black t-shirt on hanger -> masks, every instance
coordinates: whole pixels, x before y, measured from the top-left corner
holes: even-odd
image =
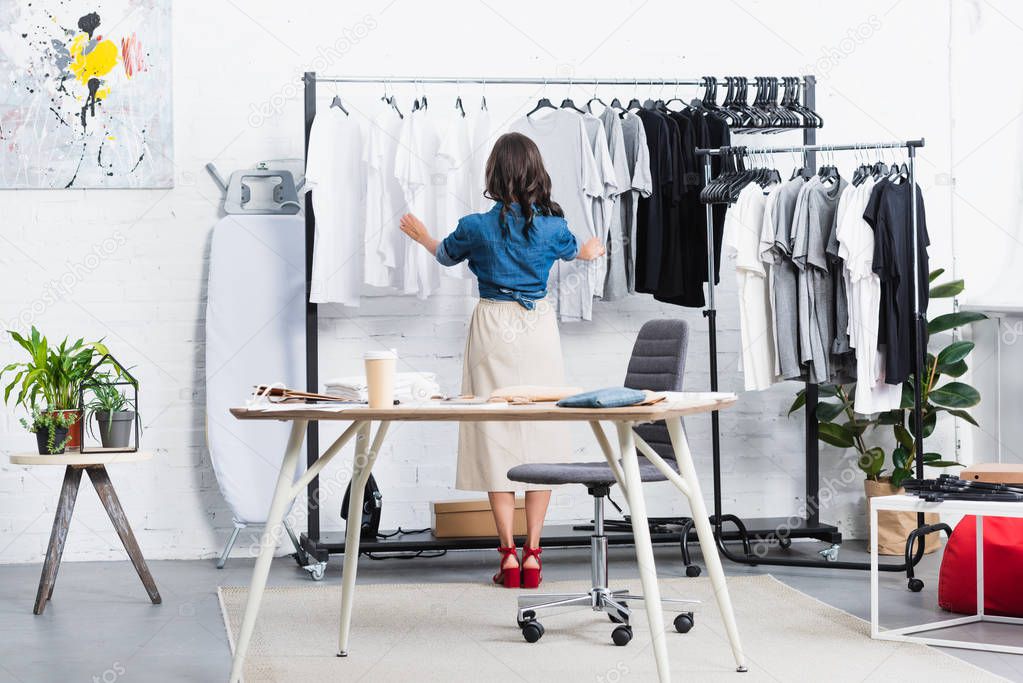
[[[727,122],[706,112],[702,115],[706,122],[708,135],[707,144],[701,144],[705,148],[716,148],[730,145],[730,130]],[[713,221],[714,247],[714,260],[715,266],[714,281],[717,285],[720,280],[720,270],[723,232],[726,212],[728,207],[723,204],[716,204],[712,207]],[[720,172],[721,156],[712,156],[712,177],[716,177]],[[708,281],[706,264],[704,263],[702,270],[702,277],[704,282]],[[701,218],[701,225],[705,229],[705,218]],[[702,165],[701,167],[701,184],[702,182]]]
[[[873,270],[881,279],[881,293],[879,325],[879,346],[884,345],[886,383],[896,385],[905,381],[913,371],[915,347],[915,330],[914,313],[912,211],[910,185],[908,181],[897,184],[882,178],[874,187],[863,216],[874,232]],[[926,314],[929,296],[929,261],[927,251],[929,244],[922,192],[916,187],[917,217],[919,306],[921,314]]]
[[[705,223],[699,198],[700,189],[695,150],[694,122],[685,112],[670,112],[665,113],[671,123],[679,128],[678,147],[672,147],[677,162],[673,169],[676,180],[673,184],[678,198],[678,204],[672,215],[672,223],[665,236],[660,283],[655,298],[660,301],[688,307],[703,307],[705,303],[701,273],[706,273],[706,252]]]
[[[637,113],[643,123],[649,153],[652,190],[650,196],[639,198],[637,211],[636,242],[636,292],[656,294],[659,281],[664,220],[664,200],[666,193],[670,199],[673,177],[673,164],[667,119],[663,115],[641,108]]]

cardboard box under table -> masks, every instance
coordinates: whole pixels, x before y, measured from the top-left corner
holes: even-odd
[[[432,519],[433,535],[437,538],[450,538],[497,537],[497,532],[489,500],[478,500],[436,501],[432,503]],[[525,536],[527,531],[524,504],[524,498],[516,496],[513,523],[513,535],[518,536]]]

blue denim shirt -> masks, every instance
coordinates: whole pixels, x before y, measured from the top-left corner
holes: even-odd
[[[534,214],[533,227],[527,239],[523,232],[524,220],[517,204],[511,204],[506,214],[507,230],[500,225],[500,203],[495,203],[494,207],[485,213],[467,215],[460,219],[455,230],[438,245],[435,258],[442,265],[449,267],[468,259],[468,267],[477,276],[480,298],[504,301],[516,301],[529,310],[534,308],[534,302],[545,297],[550,269],[557,259],[569,261],[575,258],[578,252],[578,245],[564,218]]]

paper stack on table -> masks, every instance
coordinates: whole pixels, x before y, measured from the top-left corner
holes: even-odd
[[[434,372],[400,372],[395,374],[394,389],[395,399],[404,402],[411,402],[424,401],[440,393],[440,388]],[[351,376],[329,380],[325,383],[326,393],[347,400],[364,402],[368,400],[368,384],[365,376]]]

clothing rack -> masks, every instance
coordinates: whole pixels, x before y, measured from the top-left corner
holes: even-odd
[[[780,533],[791,524],[792,518],[744,521],[735,515],[723,514],[720,481],[720,432],[717,412],[712,414],[712,448],[714,468],[714,513],[712,520],[720,552],[730,560],[741,564],[832,568],[870,571],[870,563],[837,561],[837,542],[830,551],[820,553],[827,559],[821,561],[757,556],[750,552],[749,539],[775,540],[785,548],[791,535]],[[913,368],[914,377],[919,378],[925,365],[923,339],[926,328],[926,319],[920,308],[918,223],[916,195],[915,164],[916,150],[924,146],[924,139],[848,144],[815,144],[815,130],[806,130],[807,144],[798,146],[757,148],[738,146],[725,146],[718,148],[697,148],[696,155],[703,158],[703,170],[705,185],[711,181],[711,157],[735,152],[762,155],[799,152],[803,154],[806,167],[816,167],[816,152],[906,149],[908,158],[908,181],[913,188],[911,199],[914,299],[913,317],[916,329]],[[806,516],[801,526],[808,528],[821,528],[819,517],[819,455],[817,407],[819,386],[808,381],[805,386],[806,490],[805,496]],[[718,390],[715,291],[713,278],[708,279],[708,305],[704,313],[708,320],[711,363],[711,391]],[[906,563],[898,564],[881,564],[881,571],[912,572],[912,567],[923,557],[924,545],[922,539],[914,555],[912,544],[920,533],[914,532],[907,541]],[[914,383],[913,428],[916,454],[923,454],[923,429],[921,388],[918,381]],[[725,521],[736,525],[744,550],[744,556],[736,556],[726,547],[722,528]],[[714,273],[713,213],[711,204],[706,204],[706,217],[709,273]],[[682,531],[683,556],[688,566],[688,524]],[[916,457],[915,465],[917,479],[924,479],[923,457]],[[918,514],[918,532],[924,525],[924,514]]]
[[[311,127],[316,114],[317,83],[325,83],[429,85],[434,84],[526,85],[651,86],[703,86],[714,80],[727,81],[736,77],[664,78],[572,78],[452,76],[427,77],[391,76],[319,76],[314,72],[305,72],[302,79],[304,88],[304,151],[307,159]],[[307,530],[299,539],[305,555],[296,552],[295,559],[306,568],[326,562],[330,553],[344,552],[343,534],[325,534],[321,532],[319,479],[311,479],[307,489]],[[311,283],[315,220],[311,198],[307,192],[305,200],[306,289],[306,390],[316,392],[319,387],[318,356],[318,305],[309,301]],[[491,547],[492,541],[477,539],[435,539],[430,535],[418,534],[381,541],[363,541],[360,548],[367,552],[410,552]],[[811,519],[791,530],[788,538],[810,538],[839,543],[842,537],[835,526],[820,524],[815,512]],[[545,539],[554,546],[589,546],[589,532],[570,527],[551,528]],[[718,443],[718,414],[712,414],[714,436],[714,484],[715,514],[719,516],[721,495],[720,458]],[[815,75],[798,76],[802,105],[815,111]],[[315,462],[319,454],[318,424],[311,420],[307,430],[307,464]],[[813,481],[815,488],[819,475],[815,435],[807,452],[807,490]],[[678,542],[678,533],[661,527],[653,531],[654,543]],[[735,533],[724,531],[717,527],[717,540],[747,540],[748,534],[742,527]],[[713,288],[711,284],[709,307],[704,313],[711,322],[712,348],[716,348],[714,319]],[[790,130],[802,130],[804,143],[811,146],[816,140],[816,129],[812,127],[794,127]],[[717,359],[714,351],[710,358],[713,387],[717,386]],[[612,537],[611,543],[631,543],[631,531]],[[711,267],[709,273],[714,274],[712,240],[708,252]],[[683,531],[683,542],[688,538],[688,531]]]
[[[634,85],[657,86],[702,86],[705,82],[704,78],[696,79],[663,79],[641,78],[636,79],[615,77],[605,78],[572,78],[564,77],[548,78],[526,77],[454,77],[450,76],[438,77],[323,77],[307,72],[303,80],[307,83],[311,74],[314,83],[413,84],[445,84],[547,85],[618,85],[623,86]],[[802,84],[806,84],[806,80],[815,78],[810,76],[803,79]],[[758,77],[747,77],[747,80],[754,80]]]

